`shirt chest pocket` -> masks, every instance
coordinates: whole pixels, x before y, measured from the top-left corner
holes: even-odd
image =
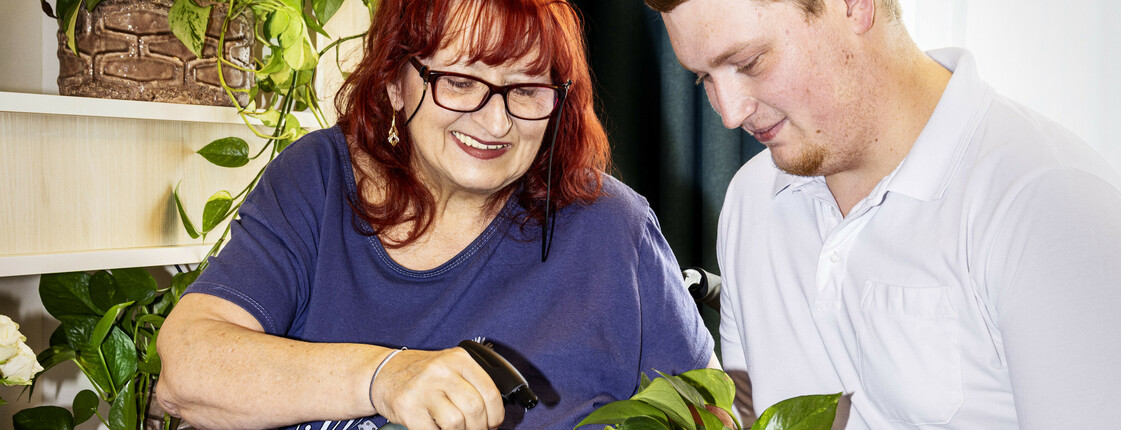
[[[860,372],[862,384],[872,405],[889,420],[912,424],[939,424],[949,422],[962,404],[963,398],[961,359],[957,317],[945,286],[923,287],[909,287],[869,281],[865,286],[861,301],[861,313],[857,336],[860,352]]]

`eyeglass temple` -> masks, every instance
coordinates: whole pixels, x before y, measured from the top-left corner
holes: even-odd
[[[564,90],[561,95],[561,99],[558,104],[558,110],[550,138],[548,163],[546,183],[547,183],[547,191],[545,203],[544,219],[542,225],[542,262],[546,261],[551,248],[553,232],[555,228],[556,217],[550,214],[551,190],[553,159],[556,135],[560,127],[560,122],[563,115],[563,105],[567,95],[567,90],[572,83],[570,79],[562,86]]]

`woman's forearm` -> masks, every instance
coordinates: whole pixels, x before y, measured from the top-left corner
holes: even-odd
[[[185,296],[161,329],[158,344],[163,364],[157,396],[165,409],[195,425],[206,428],[269,428],[307,421],[328,419],[337,420],[371,415],[375,412],[369,400],[369,381],[376,366],[392,349],[375,346],[352,344],[319,344],[291,340],[262,333],[256,320],[236,305],[210,296],[194,294]]]

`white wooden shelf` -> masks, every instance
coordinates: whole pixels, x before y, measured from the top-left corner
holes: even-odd
[[[0,112],[31,113],[40,114],[132,119],[213,123],[244,124],[236,109],[228,107],[122,100],[97,98],[11,92],[0,91]],[[310,112],[298,112],[294,114],[304,128],[319,129],[318,122]],[[250,119],[252,123],[260,124],[256,119]]]
[[[263,156],[241,170],[214,166],[193,152],[206,143],[225,136],[241,137],[257,147],[261,142],[241,120],[234,108],[5,92],[0,92],[0,197],[0,277],[124,267],[143,267],[199,263],[211,246],[187,236],[180,226],[171,198],[171,189],[182,182],[181,196],[196,220],[206,197],[218,189],[238,189],[249,183],[266,160]]]
[[[0,256],[0,277],[17,276],[77,271],[85,271],[129,267],[145,267],[166,266],[178,264],[198,264],[213,245],[211,244],[176,246],[85,251],[68,253],[55,253],[33,254]]]

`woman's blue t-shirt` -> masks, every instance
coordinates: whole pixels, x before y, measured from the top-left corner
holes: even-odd
[[[558,212],[548,262],[541,262],[539,227],[524,229],[513,220],[521,209],[512,198],[488,228],[458,255],[436,269],[415,272],[392,261],[376,236],[359,234],[348,199],[357,192],[346,141],[337,127],[311,133],[286,149],[271,164],[241,209],[232,229],[231,240],[187,292],[214,295],[237,304],[256,317],[267,333],[303,341],[357,343],[428,350],[452,348],[464,339],[485,338],[526,377],[541,403],[529,412],[510,404],[502,428],[571,429],[598,406],[631,396],[637,389],[640,372],[678,373],[706,366],[714,344],[683,284],[679,268],[645,199],[612,177],[604,175],[604,196],[591,205],[572,204]],[[337,422],[305,423],[292,429],[371,429],[384,422],[380,417]]]

